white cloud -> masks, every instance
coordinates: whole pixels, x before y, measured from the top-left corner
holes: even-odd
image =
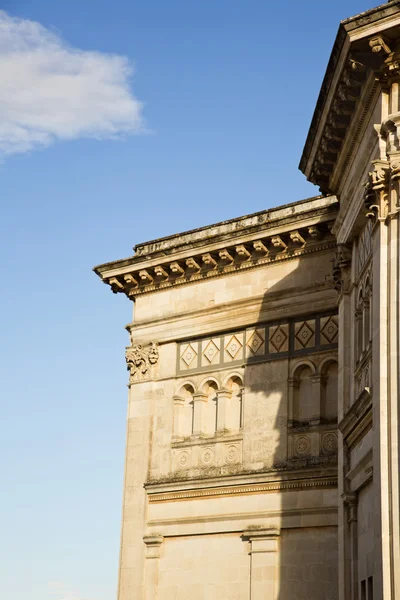
[[[133,95],[130,86],[132,67],[126,57],[96,52],[84,51],[69,47],[56,35],[36,22],[12,17],[0,10],[0,155],[19,153],[48,145],[57,140],[67,140],[81,138],[113,138],[143,131],[143,125],[141,113],[142,105]]]

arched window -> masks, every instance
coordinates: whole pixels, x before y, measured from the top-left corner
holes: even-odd
[[[294,375],[293,404],[293,421],[299,423],[304,422],[308,422],[313,416],[312,382],[311,378],[313,373],[309,365],[301,365],[296,371]]]
[[[229,405],[226,414],[226,428],[233,431],[237,431],[243,427],[243,384],[242,379],[238,376],[234,375],[229,378],[226,384],[226,388],[231,392],[231,396],[229,400]]]
[[[210,434],[214,434],[217,429],[217,412],[218,408],[217,391],[218,387],[215,381],[210,380],[205,383],[203,387],[203,391],[208,397],[207,403],[207,407],[205,413],[205,420],[204,429],[205,433]]]
[[[321,420],[327,422],[337,421],[338,405],[338,365],[336,361],[331,361],[324,364],[321,374]]]
[[[174,435],[177,437],[189,437],[193,432],[193,426],[194,408],[193,399],[194,389],[191,384],[185,384],[179,391],[178,395],[174,397]]]

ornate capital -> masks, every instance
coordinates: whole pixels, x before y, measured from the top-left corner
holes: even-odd
[[[365,184],[364,200],[367,211],[366,216],[375,220],[378,219],[385,219],[388,211],[388,190],[390,175],[390,166],[388,161],[380,160],[376,160],[372,162],[373,169],[369,174],[368,180]]]
[[[133,383],[151,379],[154,374],[154,367],[157,363],[159,358],[158,344],[152,342],[146,345],[136,344],[126,349],[126,357],[127,367],[130,372],[130,384]]]

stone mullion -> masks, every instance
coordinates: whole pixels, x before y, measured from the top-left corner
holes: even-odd
[[[232,391],[225,389],[217,390],[217,432],[222,433],[227,430],[231,429],[230,424],[230,413],[231,405],[230,401],[232,396]]]
[[[193,404],[194,402],[193,411],[193,435],[197,435],[200,436],[206,434],[206,428],[207,424],[206,419],[207,415],[208,395],[201,393],[193,395]]]
[[[184,415],[185,399],[178,396],[174,396],[173,399],[174,408],[173,423],[173,434],[175,441],[184,437],[183,425],[184,419]]]
[[[321,378],[318,374],[317,376],[312,376],[311,378],[312,388],[311,386],[312,402],[312,413],[310,421],[310,425],[319,425],[321,420]]]

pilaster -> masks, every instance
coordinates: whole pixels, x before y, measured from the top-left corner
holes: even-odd
[[[279,596],[278,548],[278,541],[280,533],[279,529],[275,528],[256,530],[248,530],[242,534],[249,539],[250,545],[251,568],[250,577],[250,596],[252,600],[265,600],[266,597],[269,600],[277,600]]]
[[[155,600],[157,597],[157,591],[159,567],[159,561],[162,545],[164,540],[163,536],[155,535],[150,536],[145,536],[143,540],[145,544],[145,579],[144,600]]]

